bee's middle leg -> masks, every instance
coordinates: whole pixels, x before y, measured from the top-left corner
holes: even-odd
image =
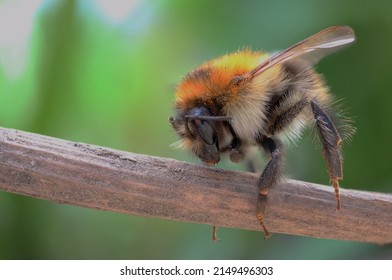
[[[268,193],[270,188],[275,185],[280,176],[282,161],[281,149],[281,145],[280,141],[271,138],[265,137],[261,139],[260,143],[266,153],[270,155],[271,157],[270,161],[267,164],[257,183],[259,190],[259,198],[256,210],[256,216],[263,230],[266,239],[271,236],[265,225],[264,220],[268,202]]]

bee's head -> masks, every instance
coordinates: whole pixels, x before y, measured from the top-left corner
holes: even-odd
[[[181,146],[186,149],[190,150],[205,163],[210,164],[215,164],[219,162],[220,158],[218,135],[221,129],[221,122],[229,120],[227,117],[212,116],[209,110],[206,107],[202,106],[200,107],[196,107],[184,112],[177,113],[176,118],[170,117],[169,121],[179,136],[181,136]]]

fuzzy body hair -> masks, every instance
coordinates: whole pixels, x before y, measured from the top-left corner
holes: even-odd
[[[328,108],[332,98],[321,76],[307,65],[297,61],[289,62],[275,66],[250,81],[246,81],[237,85],[232,83],[238,77],[251,70],[264,59],[268,57],[267,53],[244,50],[233,54],[229,54],[203,64],[185,77],[177,88],[175,105],[176,115],[175,130],[183,138],[179,146],[187,150],[191,150],[197,155],[200,148],[198,141],[187,136],[182,118],[188,111],[197,106],[205,106],[211,111],[212,115],[232,117],[230,123],[246,151],[246,147],[257,145],[258,139],[263,136],[269,137],[274,136],[285,141],[294,142],[301,134],[304,127],[314,122],[309,104],[310,100],[315,99],[323,107]],[[223,127],[218,136],[222,152],[226,151],[231,140],[231,136]],[[289,108],[299,105],[297,114],[291,115],[286,113]],[[278,127],[274,123],[279,123]]]

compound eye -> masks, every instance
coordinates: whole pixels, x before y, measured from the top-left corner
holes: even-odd
[[[206,120],[194,119],[193,121],[195,129],[203,141],[204,142],[209,145],[212,145],[216,143],[217,142],[217,138],[215,130],[211,124],[207,121]]]

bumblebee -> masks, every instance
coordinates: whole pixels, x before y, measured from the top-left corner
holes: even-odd
[[[175,116],[168,119],[180,139],[179,145],[183,148],[191,151],[206,164],[215,164],[219,162],[222,154],[227,153],[231,161],[237,163],[247,158],[253,146],[259,146],[269,158],[269,160],[257,182],[259,190],[259,198],[256,210],[256,217],[267,239],[270,235],[264,223],[269,191],[281,178],[283,155],[283,145],[285,138],[293,140],[299,137],[306,126],[313,125],[321,142],[323,156],[331,183],[334,189],[336,198],[336,209],[340,210],[339,180],[343,178],[341,149],[342,139],[340,129],[333,121],[339,120],[339,116],[332,108],[333,98],[321,75],[312,68],[321,58],[355,41],[354,31],[348,26],[334,26],[321,31],[283,51],[273,54],[257,51],[243,50],[206,62],[185,76],[178,86],[175,97]]]

